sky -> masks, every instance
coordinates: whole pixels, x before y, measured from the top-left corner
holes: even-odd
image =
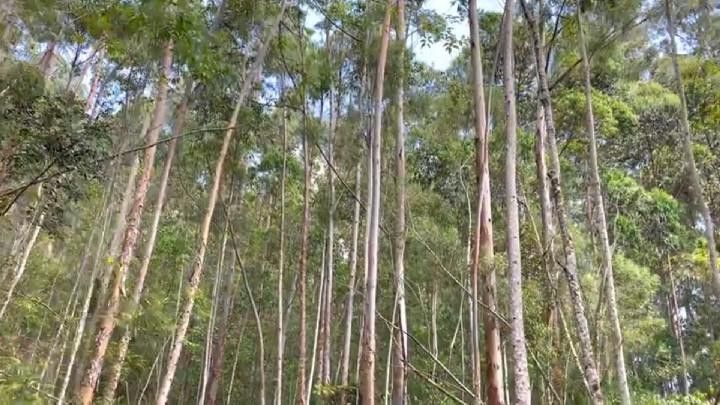
[[[419,42],[411,37],[409,39],[409,46],[413,48],[417,59],[439,70],[446,70],[450,65],[455,56],[458,54],[459,50],[455,50],[449,54],[441,42],[435,43],[430,46],[422,47]],[[423,8],[433,10],[441,15],[456,15],[457,11],[452,0],[426,0],[424,4]],[[490,11],[502,11],[504,4],[504,0],[478,0],[478,6],[481,10]],[[451,29],[456,38],[468,37],[468,30],[467,19],[451,24]],[[323,18],[319,13],[309,10],[306,25],[312,27]],[[321,40],[321,35],[318,33],[318,40]]]
[[[449,66],[454,58],[458,54],[459,50],[455,50],[449,54],[441,42],[436,43],[428,47],[421,47],[418,41],[413,42],[411,37],[410,45],[414,48],[417,59],[439,70],[446,70]],[[424,8],[433,10],[442,15],[456,15],[457,11],[451,0],[426,0]],[[478,0],[478,7],[483,10],[488,11],[502,11],[504,4],[504,0]],[[456,38],[467,37],[469,29],[466,18],[464,20],[451,24],[451,29]]]

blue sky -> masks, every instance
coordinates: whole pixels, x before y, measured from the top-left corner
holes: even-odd
[[[448,68],[453,59],[457,54],[457,50],[451,53],[447,52],[442,43],[436,43],[430,46],[421,47],[419,41],[415,40],[411,36],[409,45],[415,50],[416,58],[439,70],[444,70]],[[456,15],[457,11],[452,0],[426,0],[423,7],[434,11],[442,15]],[[501,11],[504,6],[504,0],[478,0],[478,7],[483,10],[492,11]],[[456,38],[468,37],[468,29],[467,20],[465,20],[451,24],[451,29]],[[310,10],[306,22],[307,26],[312,27],[323,18],[320,14]],[[322,40],[319,34],[317,40]]]
[[[448,68],[453,59],[458,54],[457,50],[450,54],[447,52],[442,43],[436,43],[428,47],[421,47],[417,40],[413,44],[412,37],[410,45],[415,49],[417,59],[426,63],[440,70],[444,70]],[[456,15],[456,9],[451,0],[426,0],[424,8],[431,9],[442,15]],[[478,0],[478,5],[480,9],[488,11],[501,11],[504,6],[504,0]],[[469,28],[465,18],[463,21],[451,24],[452,33],[458,38],[467,37]]]

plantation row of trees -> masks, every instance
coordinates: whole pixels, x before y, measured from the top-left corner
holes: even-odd
[[[1,403],[147,403],[508,404],[700,404],[720,401],[720,275],[715,227],[720,209],[720,12],[710,0],[505,0],[502,12],[487,11],[477,0],[453,1],[454,14],[442,15],[421,0],[213,0],[63,0],[5,0],[0,7],[0,393]],[[417,51],[436,42],[456,56],[447,70],[436,69],[419,60]]]

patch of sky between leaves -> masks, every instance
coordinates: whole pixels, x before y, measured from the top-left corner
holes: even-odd
[[[456,48],[448,51],[442,42],[438,42],[423,46],[418,39],[410,35],[409,40],[409,46],[413,49],[418,60],[427,64],[438,70],[446,70],[450,65],[452,61],[461,50]],[[457,7],[454,0],[426,0],[423,5],[423,8],[433,11],[443,16],[457,16]],[[467,19],[464,15],[463,19],[448,21],[451,31],[456,38],[468,37],[468,30]],[[501,12],[504,6],[504,0],[478,0],[479,10]],[[322,21],[323,17],[321,14],[309,8],[305,25],[309,28],[314,29],[317,24]],[[324,34],[316,30],[313,36],[313,40],[319,42],[323,42]]]

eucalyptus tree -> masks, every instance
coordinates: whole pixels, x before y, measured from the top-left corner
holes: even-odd
[[[504,404],[504,389],[499,326],[496,317],[497,306],[496,297],[496,280],[494,260],[493,232],[491,214],[491,197],[489,165],[489,133],[486,120],[487,108],[485,102],[477,5],[476,0],[470,0],[468,4],[471,57],[471,83],[473,95],[473,122],[475,134],[475,179],[476,187],[475,210],[470,268],[471,289],[470,332],[471,357],[472,361],[474,403],[479,404],[482,399],[479,339],[479,317],[478,302],[480,298],[478,293],[480,278],[482,279],[482,290],[481,299],[484,307],[485,345],[487,368],[487,392],[488,402],[492,404]]]

